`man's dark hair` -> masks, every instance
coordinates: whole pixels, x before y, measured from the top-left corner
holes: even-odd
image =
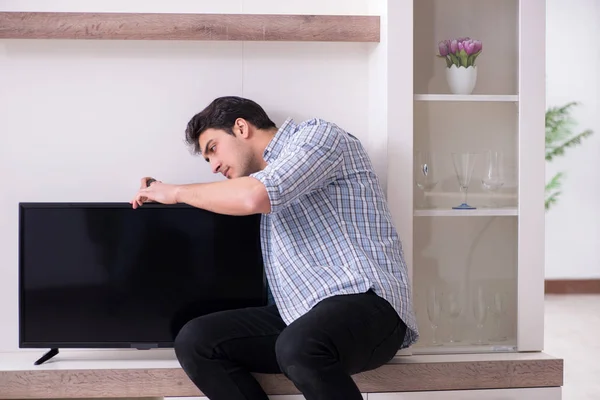
[[[200,135],[207,129],[218,129],[223,130],[234,136],[233,128],[236,118],[242,118],[246,120],[258,129],[267,129],[277,127],[274,123],[268,116],[262,107],[252,100],[234,96],[228,96],[215,99],[203,110],[197,114],[189,121],[185,132],[187,144],[191,146],[195,154],[200,154],[202,149],[200,149],[199,140]]]

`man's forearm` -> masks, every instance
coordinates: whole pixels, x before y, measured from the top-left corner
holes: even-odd
[[[178,186],[176,198],[178,203],[185,203],[195,207],[204,209],[221,214],[236,215],[248,215],[262,213],[266,214],[270,212],[270,204],[266,189],[260,181],[251,177],[240,178],[211,183],[203,183],[182,185]]]

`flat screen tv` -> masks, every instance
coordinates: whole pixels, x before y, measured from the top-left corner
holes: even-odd
[[[260,247],[259,233],[260,215],[244,216],[226,216],[184,205],[165,205],[149,203],[135,210],[127,203],[19,203],[19,347],[24,348],[51,348],[36,364],[40,364],[58,353],[58,348],[133,348],[142,349],[172,347],[177,333],[186,322],[196,317],[223,310],[264,305],[267,301],[266,284]]]

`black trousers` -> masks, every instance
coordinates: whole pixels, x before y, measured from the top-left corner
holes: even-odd
[[[358,400],[363,398],[350,375],[376,368],[389,361],[399,349],[406,332],[406,326],[389,303],[371,291],[362,294],[344,295],[331,297],[320,302],[307,313],[286,327],[275,305],[219,312],[193,319],[182,328],[175,341],[175,352],[182,367],[194,384],[211,400],[268,400],[267,396],[251,373],[283,373],[291,380],[307,400]]]

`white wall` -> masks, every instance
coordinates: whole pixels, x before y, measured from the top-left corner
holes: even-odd
[[[568,150],[564,156],[547,164],[547,180],[560,170],[566,173],[562,194],[557,205],[546,214],[546,279],[577,279],[600,278],[600,210],[598,206],[600,197],[600,120],[598,111],[600,87],[600,48],[598,41],[600,30],[600,2],[596,0],[547,0],[547,106],[562,105],[571,101],[578,101],[583,104],[574,110],[574,116],[579,124],[576,128],[578,133],[588,128],[595,131],[594,135],[584,141],[582,145]]]
[[[306,118],[319,117],[334,121],[366,142],[368,128],[368,107],[369,45],[350,43],[252,43],[230,42],[17,40],[16,40],[0,40],[0,263],[0,351],[16,350],[18,346],[18,237],[17,204],[21,201],[128,201],[136,193],[141,176],[152,175],[168,182],[179,183],[216,180],[202,158],[191,156],[183,142],[183,133],[188,119],[216,97],[224,95],[242,95],[260,102],[278,125],[289,115],[299,121]],[[5,0],[0,3],[0,11],[206,12],[368,14],[368,0],[323,0],[284,2],[273,0],[181,0],[169,2],[123,1],[32,1]]]

